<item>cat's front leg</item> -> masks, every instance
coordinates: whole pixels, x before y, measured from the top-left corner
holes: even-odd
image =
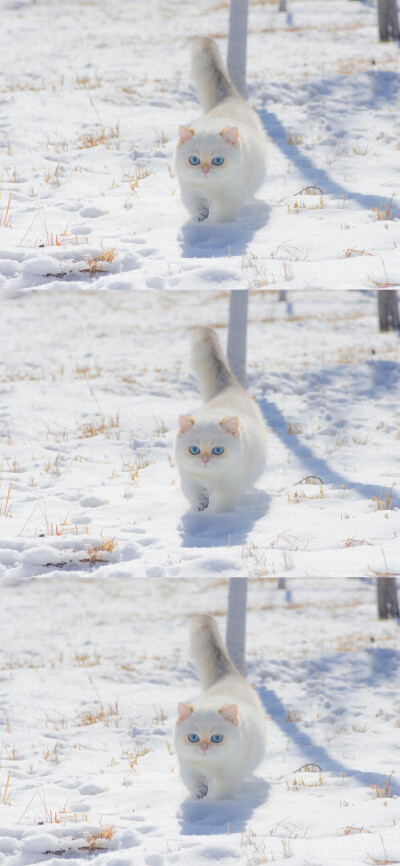
[[[199,777],[198,782],[195,787],[191,792],[194,799],[203,799],[208,793],[208,785],[205,777]]]
[[[240,493],[234,490],[218,489],[212,492],[210,496],[208,510],[214,512],[228,512],[234,510],[240,498]]]
[[[206,200],[199,200],[193,208],[192,206],[191,212],[192,216],[195,221],[201,222],[207,219],[209,215],[209,208]]]
[[[191,189],[181,187],[181,193],[183,202],[185,206],[189,211],[193,219],[200,222],[208,218],[209,214],[209,206],[207,200],[196,192]]]
[[[236,200],[216,199],[210,208],[210,219],[214,222],[230,222],[236,219],[239,213],[242,203]]]
[[[181,479],[181,484],[183,492],[189,501],[195,511],[204,511],[209,506],[209,496],[206,489],[195,483]]]
[[[189,790],[194,799],[203,799],[208,793],[208,783],[206,777],[197,771],[194,770],[190,767],[181,767],[181,776],[184,783]]]
[[[212,782],[211,791],[212,799],[219,800],[225,800],[232,799],[235,795],[239,787],[240,780],[225,775],[223,776],[214,778]]]

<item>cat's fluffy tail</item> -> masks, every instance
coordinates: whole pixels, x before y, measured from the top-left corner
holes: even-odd
[[[241,98],[231,82],[225,69],[216,43],[211,37],[199,37],[193,41],[191,56],[192,64],[191,68],[192,76],[198,90],[201,104],[204,112],[207,112],[227,97],[234,97]]]
[[[230,659],[221,639],[216,622],[212,616],[206,615],[197,615],[191,620],[190,641],[190,651],[196,667],[202,687],[206,689],[215,683],[222,677],[229,674],[241,675]]]
[[[226,387],[233,385],[240,386],[225,360],[217,334],[211,327],[197,327],[192,333],[191,343],[192,357],[192,367],[198,379],[202,397],[205,403]]]

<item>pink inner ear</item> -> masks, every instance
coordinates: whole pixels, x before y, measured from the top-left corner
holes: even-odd
[[[178,718],[180,722],[183,721],[189,717],[193,712],[193,707],[189,705],[181,704],[183,703],[178,703]]]
[[[182,144],[186,143],[188,141],[192,138],[194,134],[194,129],[183,126],[179,126],[178,128],[179,136],[179,143]]]
[[[186,432],[194,426],[194,421],[192,418],[185,416],[179,416],[178,423],[179,421],[179,431],[180,433],[184,433]]]
[[[238,724],[238,709],[237,705],[225,705],[219,709],[219,712],[225,720],[229,721],[234,724]]]
[[[232,435],[237,435],[239,427],[239,419],[236,417],[229,418],[225,418],[220,422],[220,426],[228,433]]]
[[[235,146],[238,142],[239,136],[239,131],[237,127],[230,128],[225,128],[220,132],[220,136],[228,143]]]

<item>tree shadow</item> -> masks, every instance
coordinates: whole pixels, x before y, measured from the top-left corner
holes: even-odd
[[[210,547],[243,546],[255,523],[267,514],[271,497],[265,491],[256,489],[244,495],[238,506],[232,512],[218,513],[208,513],[207,509],[202,512],[196,512],[191,509],[182,516],[178,528],[180,533],[182,546],[199,548]]]
[[[343,186],[332,178],[325,169],[317,167],[310,157],[295,144],[288,145],[288,133],[285,127],[274,112],[271,112],[261,108],[258,112],[261,121],[270,138],[272,139],[289,161],[295,164],[310,185],[318,185],[326,195],[333,195],[355,201],[362,207],[369,210],[373,207],[386,206],[388,201],[388,196],[370,195],[352,191]],[[391,203],[392,217],[400,217],[400,207]],[[330,89],[334,88],[333,81]],[[400,83],[400,72],[398,75]]]
[[[385,499],[388,492],[388,487],[374,484],[367,484],[362,482],[352,481],[334,469],[324,458],[316,456],[310,447],[300,440],[295,433],[287,434],[288,421],[274,402],[259,398],[258,404],[266,421],[287,448],[295,453],[305,468],[308,475],[316,475],[321,478],[324,484],[331,484],[351,491],[368,500],[374,497]],[[400,508],[400,494],[395,494],[392,489],[391,498],[393,508]]]
[[[256,200],[244,205],[239,216],[235,221],[227,223],[214,223],[207,220],[200,223],[189,220],[182,228],[178,238],[183,258],[210,258],[232,256],[244,256],[256,232],[267,224],[270,212],[270,208],[264,201]]]
[[[295,722],[287,722],[287,710],[274,690],[261,686],[256,689],[265,709],[287,738],[291,739],[303,753],[306,759],[304,763],[318,763],[321,767],[323,772],[330,772],[336,775],[341,775],[345,774],[347,778],[355,780],[364,787],[368,788],[372,785],[380,785],[384,787],[387,780],[387,774],[356,770],[348,766],[330,753],[324,746],[316,744],[308,733]],[[386,682],[392,680],[396,675],[400,659],[400,651],[369,647],[368,651],[371,655],[370,675],[360,676],[360,666],[356,665],[353,682],[349,683],[346,677],[341,678],[338,673],[338,660],[339,654],[335,653],[329,658],[324,657],[318,665],[318,672],[325,671],[335,668],[337,685],[343,705],[345,705],[349,689],[355,690],[362,681],[367,685],[376,686],[379,679]],[[304,670],[304,680],[307,676],[312,677],[316,667],[314,659],[309,661],[309,671]],[[394,795],[400,796],[400,785],[392,781],[391,788]],[[335,712],[339,717],[343,714],[340,705]],[[329,699],[330,695],[326,687],[325,697]],[[303,664],[307,669],[307,661]]]
[[[264,779],[258,777],[254,777],[243,783],[237,795],[232,800],[222,801],[209,800],[206,796],[201,802],[190,799],[183,801],[178,814],[178,818],[182,835],[224,835],[228,832],[241,833],[245,831],[255,809],[264,804],[267,799],[270,787]]]

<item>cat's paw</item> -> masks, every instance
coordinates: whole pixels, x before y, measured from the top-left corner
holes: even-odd
[[[197,503],[196,507],[198,511],[203,511],[208,508],[209,504],[209,500],[206,494],[204,494]]]
[[[200,222],[205,220],[208,218],[209,214],[209,209],[207,205],[203,204],[197,212],[196,211],[195,219]]]
[[[206,782],[200,784],[199,788],[193,794],[193,798],[196,799],[202,799],[207,795],[208,791],[208,786]]]

